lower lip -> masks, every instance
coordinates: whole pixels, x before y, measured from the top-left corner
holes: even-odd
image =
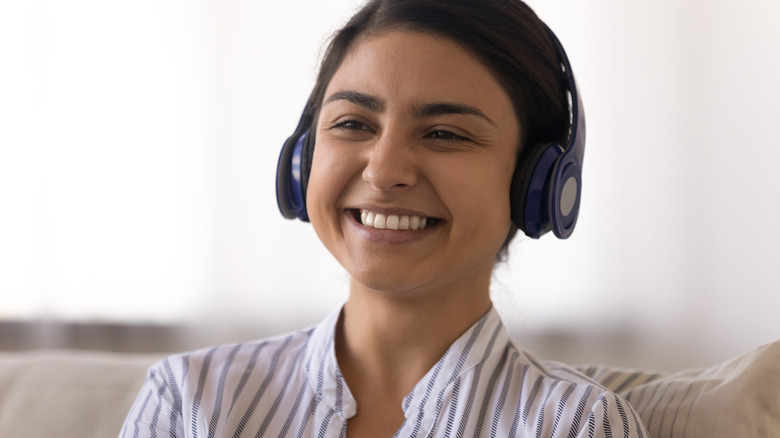
[[[372,242],[392,244],[402,244],[414,242],[424,239],[436,231],[441,225],[441,221],[434,226],[423,230],[414,231],[408,230],[398,230],[378,229],[371,227],[365,226],[356,221],[353,216],[347,213],[346,216],[353,230],[361,237]]]

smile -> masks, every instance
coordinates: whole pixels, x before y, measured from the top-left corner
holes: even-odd
[[[378,213],[361,209],[359,217],[356,217],[362,225],[376,229],[399,230],[404,230],[415,231],[424,230],[433,227],[438,223],[438,219],[434,218],[430,218],[413,215],[399,215]]]

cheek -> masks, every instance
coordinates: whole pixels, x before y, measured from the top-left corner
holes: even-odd
[[[306,199],[307,209],[312,223],[316,224],[321,214],[323,206],[328,204],[328,195],[332,195],[333,191],[330,188],[337,184],[334,173],[326,171],[331,161],[326,153],[324,156],[317,147],[315,150],[312,161],[312,165],[307,186]]]
[[[321,238],[326,237],[322,234],[327,228],[332,228],[336,225],[333,221],[339,219],[339,210],[338,199],[347,187],[350,176],[349,168],[350,162],[339,155],[337,151],[325,144],[318,144],[315,149],[312,161],[312,166],[307,188],[306,202],[310,220],[317,233]]]
[[[457,226],[458,218],[462,218],[462,233],[478,234],[492,242],[503,243],[511,223],[510,188],[513,170],[503,162],[496,161],[485,163],[480,166],[468,166],[458,170],[452,169],[452,174],[446,178],[449,183],[446,191],[448,200],[444,202],[449,206]]]

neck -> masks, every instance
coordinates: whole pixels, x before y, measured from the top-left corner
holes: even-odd
[[[490,273],[477,281],[460,287],[449,286],[439,291],[428,291],[419,294],[384,292],[367,289],[353,280],[337,333],[336,351],[339,365],[350,388],[359,400],[362,389],[369,385],[374,390],[379,389],[386,394],[391,394],[400,401],[442,356],[452,343],[456,340],[490,309],[489,287]]]

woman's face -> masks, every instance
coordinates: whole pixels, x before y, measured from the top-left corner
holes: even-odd
[[[488,286],[496,253],[503,243],[510,226],[509,192],[520,136],[516,114],[507,94],[483,64],[452,40],[418,32],[394,31],[359,39],[327,86],[316,128],[316,143],[307,195],[307,209],[314,228],[322,242],[351,275],[354,284],[375,290],[399,293],[421,293],[428,290]]]

